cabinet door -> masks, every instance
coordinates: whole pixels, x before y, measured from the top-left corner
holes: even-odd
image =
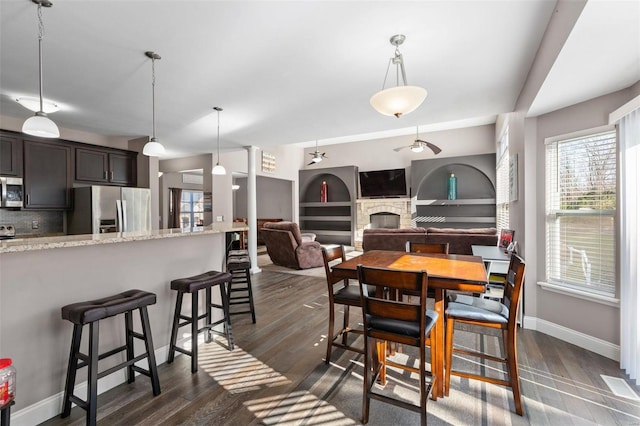
[[[134,155],[110,153],[109,156],[110,178],[110,182],[115,184],[131,186],[136,186],[136,156]]]
[[[76,148],[75,153],[76,159],[75,178],[76,181],[84,181],[104,183],[108,182],[108,154],[105,152],[80,148]]]
[[[18,137],[14,135],[5,133],[0,133],[0,175],[22,177],[22,140]]]
[[[59,143],[24,140],[24,187],[26,196],[25,208],[36,209],[70,209],[71,167],[71,147]]]

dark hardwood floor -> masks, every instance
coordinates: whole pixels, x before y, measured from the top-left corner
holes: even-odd
[[[325,280],[321,278],[264,271],[252,277],[258,324],[252,324],[249,315],[233,316],[233,326],[236,348],[232,353],[225,349],[223,338],[200,346],[199,372],[191,375],[188,356],[178,356],[172,365],[159,365],[162,394],[153,398],[148,378],[139,377],[133,385],[123,384],[99,396],[98,423],[105,425],[155,425],[159,424],[220,425],[283,424],[339,425],[360,423],[362,358],[358,354],[336,350],[329,366],[324,365],[328,312]],[[600,374],[625,378],[616,362],[541,333],[529,330],[519,330],[519,360],[526,416],[515,415],[511,391],[502,387],[453,377],[451,395],[428,404],[429,424],[513,424],[558,425],[580,424],[627,425],[640,424],[640,402],[615,396],[603,382]],[[418,425],[418,414],[372,400],[370,425]],[[76,407],[68,419],[52,418],[44,425],[84,425],[84,412]],[[401,374],[391,375],[391,391],[401,392]],[[490,340],[479,340],[471,336],[468,343],[498,345]],[[359,309],[352,312],[352,323],[355,327],[361,320]]]

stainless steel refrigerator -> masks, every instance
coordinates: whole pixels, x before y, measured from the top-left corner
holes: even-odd
[[[91,186],[73,189],[73,209],[67,219],[67,234],[92,234],[112,232],[122,232],[147,231],[151,230],[151,189],[109,186]]]

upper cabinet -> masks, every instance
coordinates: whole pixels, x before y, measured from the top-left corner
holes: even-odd
[[[0,135],[0,175],[20,177],[22,176],[22,139],[14,134],[2,132]]]
[[[70,191],[71,187],[71,146],[58,141],[46,141],[24,139],[24,184],[25,200],[24,207],[28,209],[69,209],[71,205]]]
[[[117,152],[111,150],[88,148],[75,148],[75,181],[130,186],[136,186],[136,153],[127,151]]]

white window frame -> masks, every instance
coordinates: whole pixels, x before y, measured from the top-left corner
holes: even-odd
[[[616,140],[616,159],[617,157],[617,134],[614,126],[604,126],[582,131],[553,137],[545,139],[545,189],[546,193],[545,208],[545,247],[546,283],[538,283],[551,290],[575,295],[577,297],[597,299],[607,303],[616,303],[618,299],[615,298],[618,287],[617,278],[618,271],[616,265],[613,265],[613,280],[608,289],[603,289],[602,286],[590,287],[588,285],[565,281],[554,276],[554,269],[561,261],[556,257],[555,260],[550,258],[558,255],[560,249],[552,250],[552,241],[556,241],[560,246],[559,233],[554,231],[550,228],[558,225],[559,217],[579,217],[586,213],[578,210],[560,210],[557,194],[550,187],[550,173],[557,173],[558,164],[550,164],[549,151],[550,147],[559,143],[573,141],[612,132]],[[617,244],[617,207],[612,210],[604,210],[589,212],[612,218],[614,227],[613,234],[614,241],[612,257],[615,259],[616,248]],[[616,188],[618,177],[616,172]],[[619,167],[616,161],[615,168]]]

